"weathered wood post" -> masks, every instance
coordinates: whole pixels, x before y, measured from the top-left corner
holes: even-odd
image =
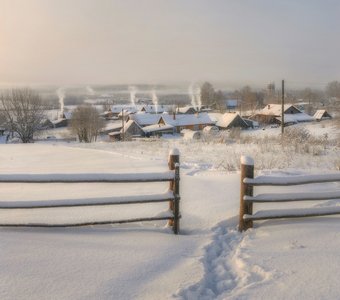
[[[245,195],[249,196],[253,196],[253,186],[252,186],[243,182],[245,178],[254,178],[254,162],[252,158],[245,156],[241,156],[241,178],[240,201],[239,224],[239,231],[244,231],[248,229],[253,227],[253,220],[244,220],[243,218],[245,214],[251,215],[253,211],[253,202],[244,202],[244,197]]]
[[[179,234],[179,198],[180,200],[179,193],[179,186],[180,174],[179,172],[180,154],[178,149],[175,148],[170,151],[169,156],[168,165],[170,170],[175,170],[175,176],[174,180],[170,181],[169,190],[173,191],[175,199],[174,200],[169,202],[169,209],[173,212],[174,216],[174,220],[169,220],[168,225],[173,227],[173,230],[175,234]]]

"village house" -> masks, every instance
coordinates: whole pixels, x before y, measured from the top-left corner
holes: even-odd
[[[281,114],[282,108],[281,104],[269,104],[261,110],[252,115],[250,118],[263,124],[281,124]],[[284,118],[285,126],[298,123],[299,122],[305,122],[314,121],[313,117],[310,116],[304,113],[295,106],[291,104],[284,104]]]
[[[188,114],[178,115],[175,114],[171,115],[165,115],[167,114],[162,115],[158,122],[158,124],[168,125],[172,125],[174,128],[174,133],[179,133],[184,129],[189,129],[195,131],[201,130],[205,127],[211,125],[215,125],[215,122],[209,117],[208,113],[195,113],[197,114],[192,114],[186,115]]]
[[[237,127],[245,129],[251,127],[238,113],[234,112],[227,112],[229,113],[221,114],[216,113],[214,114],[210,114],[215,117],[214,118],[216,121],[216,126],[221,130],[226,130]]]
[[[128,119],[124,126],[124,132],[132,137],[143,136],[149,137],[154,136],[161,136],[165,134],[178,134],[184,129],[189,129],[193,131],[201,130],[207,126],[213,126],[215,123],[209,116],[207,113],[203,113],[191,115],[161,114],[149,114],[137,113],[139,114],[130,115]],[[111,140],[119,140],[123,132],[123,128],[122,130],[110,133],[109,134]]]
[[[121,126],[120,130],[111,132],[108,134],[111,141],[128,140],[133,139],[131,138],[141,137],[145,135],[144,131],[143,130],[135,121],[131,120],[130,120],[126,122],[125,121],[124,127]]]
[[[157,124],[159,120],[163,114],[157,114],[139,113],[135,113],[137,114],[132,114],[127,117],[127,121],[132,120],[134,120],[139,126],[143,127],[152,125]]]

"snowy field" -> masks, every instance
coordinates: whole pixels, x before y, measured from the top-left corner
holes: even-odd
[[[338,266],[340,262],[340,216],[328,217],[256,222],[255,228],[243,233],[236,231],[239,205],[239,159],[242,154],[252,155],[255,159],[255,168],[262,174],[274,173],[282,175],[337,172],[340,156],[339,147],[326,145],[316,153],[309,150],[305,153],[289,147],[280,150],[264,144],[215,144],[172,139],[145,142],[99,143],[83,145],[73,143],[47,143],[24,145],[0,145],[0,173],[121,173],[167,171],[167,154],[173,146],[181,150],[181,234],[175,237],[163,221],[122,225],[73,228],[0,228],[0,299],[229,299],[338,299],[340,294],[338,282]],[[165,192],[168,183],[136,184],[9,184],[1,183],[1,201],[87,198]],[[41,222],[90,221],[129,217],[154,216],[167,210],[167,203],[89,208],[61,208],[29,211],[19,210],[4,210],[0,212],[1,222]],[[321,186],[316,184],[307,186],[309,192],[331,189],[340,191],[340,183],[328,183]],[[339,205],[340,199],[306,204],[321,207]],[[301,187],[281,188],[285,191],[296,191]],[[263,188],[258,188],[255,192],[263,192]]]

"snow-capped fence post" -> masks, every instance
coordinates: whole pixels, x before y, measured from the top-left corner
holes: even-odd
[[[253,186],[246,183],[244,181],[245,178],[254,178],[254,162],[252,158],[245,156],[241,156],[241,178],[240,201],[239,224],[239,231],[243,231],[253,227],[253,220],[244,220],[244,215],[251,215],[253,210],[253,203],[244,201],[244,196],[253,196]]]
[[[168,225],[172,227],[175,234],[179,234],[179,221],[180,217],[179,206],[179,186],[180,174],[179,172],[180,154],[178,149],[175,148],[170,151],[169,155],[168,164],[170,170],[175,170],[175,176],[174,180],[170,181],[169,190],[173,191],[175,199],[174,200],[169,202],[169,209],[173,212],[174,216],[173,220],[169,220]]]

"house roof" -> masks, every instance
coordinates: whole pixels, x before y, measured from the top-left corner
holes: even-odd
[[[284,123],[293,123],[304,122],[313,121],[314,119],[314,118],[304,113],[298,113],[296,114],[284,114]],[[281,117],[277,117],[276,119],[280,121],[281,121]]]
[[[137,108],[135,106],[129,105],[113,105],[109,108],[111,108],[112,113],[118,114],[121,113],[122,110],[126,111],[125,112],[129,111],[130,112],[137,112]]]
[[[115,122],[111,122],[107,124],[106,125],[103,130],[104,131],[118,131],[122,128],[122,124],[120,121],[119,123]]]
[[[142,129],[140,125],[135,122],[135,121],[130,119],[130,120],[127,121],[124,125],[124,132],[127,132],[132,125],[135,124],[141,129]],[[123,127],[121,131],[122,133],[123,129]]]
[[[155,124],[153,125],[147,126],[142,128],[142,130],[146,133],[156,132],[158,131],[169,130],[174,128],[174,126],[168,124],[162,125],[164,124]]]
[[[319,120],[323,118],[331,118],[331,117],[327,112],[326,110],[317,110],[313,117],[315,119]]]
[[[161,114],[156,114],[140,113],[136,113],[138,114],[129,115],[129,119],[132,120],[133,120],[139,125],[143,127],[146,126],[152,125],[158,123],[158,122],[162,115],[163,116],[165,115]]]
[[[215,124],[215,122],[209,117],[208,113],[201,113],[197,114],[185,114],[175,115],[175,120],[173,116],[174,115],[167,115],[163,114],[160,119],[163,119],[165,124],[169,124],[173,126],[187,126],[191,125],[210,124]]]
[[[168,106],[160,105],[145,105],[141,107],[141,110],[143,110],[147,113],[161,113],[165,112],[169,110],[169,108]]]
[[[261,110],[257,112],[258,114],[267,115],[281,116],[282,107],[281,104],[269,104]],[[284,112],[286,113],[290,108],[294,108],[295,109],[299,112],[302,113],[297,107],[291,104],[285,104],[284,107]]]
[[[216,124],[219,127],[225,128],[229,127],[230,124],[236,119],[240,119],[241,123],[243,122],[245,126],[248,126],[248,124],[242,119],[238,113],[224,113],[219,119]]]
[[[196,112],[196,109],[192,106],[187,106],[183,107],[179,107],[176,109],[177,113],[185,114],[189,112],[190,110],[194,112],[192,113]]]

